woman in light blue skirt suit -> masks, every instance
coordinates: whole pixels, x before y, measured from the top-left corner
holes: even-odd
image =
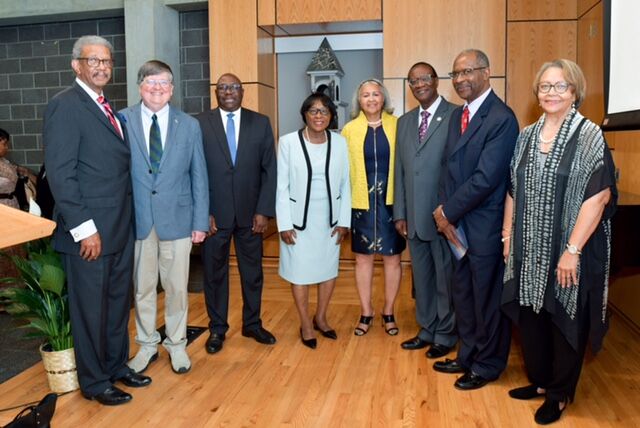
[[[313,93],[304,101],[300,110],[305,127],[280,138],[278,146],[278,168],[276,210],[277,224],[280,235],[280,254],[279,273],[281,277],[292,283],[292,292],[301,323],[300,336],[304,345],[314,349],[317,345],[314,329],[320,331],[325,338],[336,339],[337,335],[327,322],[327,310],[337,277],[341,242],[348,233],[351,219],[351,201],[348,158],[346,142],[342,136],[327,129],[336,116],[336,109],[330,98],[324,94]],[[318,284],[318,304],[312,320],[308,306],[309,295],[308,286]]]

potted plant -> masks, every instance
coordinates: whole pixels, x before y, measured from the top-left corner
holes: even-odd
[[[15,318],[28,321],[20,327],[27,330],[25,337],[33,338],[40,337],[45,338],[40,350],[51,391],[66,392],[78,389],[78,384],[69,311],[66,279],[60,257],[51,246],[50,240],[44,239],[26,243],[26,257],[3,254],[12,260],[20,274],[20,278],[1,278],[2,282],[12,284],[13,287],[0,289],[0,301],[5,304],[5,309]]]

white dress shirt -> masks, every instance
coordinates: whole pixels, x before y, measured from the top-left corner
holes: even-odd
[[[240,122],[241,118],[240,117],[241,108],[239,108],[235,111],[230,112],[219,108],[221,115],[223,126],[226,134],[227,123],[228,119],[227,114],[231,113],[235,114],[232,119],[234,121],[235,131],[236,151],[239,146],[239,142]]]
[[[156,113],[151,110],[142,102],[141,105],[141,117],[145,141],[146,141],[147,153],[149,153],[149,139],[152,122],[152,117],[155,113],[157,117],[158,125],[160,129],[162,147],[165,148],[168,130],[169,116],[169,112],[170,108],[168,103]]]

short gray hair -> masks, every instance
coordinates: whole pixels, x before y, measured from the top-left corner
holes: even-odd
[[[161,61],[157,60],[151,60],[144,63],[140,68],[138,72],[137,79],[137,84],[140,85],[147,76],[156,75],[163,73],[168,73],[170,77],[170,81],[173,82],[173,74],[171,69],[169,65]]]
[[[111,57],[113,54],[113,47],[111,43],[107,40],[99,36],[95,35],[86,35],[88,36],[83,36],[76,40],[73,46],[72,51],[72,59],[78,59],[81,57],[83,48],[89,45],[100,45],[105,47],[109,49]]]
[[[488,56],[482,51],[474,48],[469,48],[471,49],[466,49],[461,52],[456,58],[456,59],[463,55],[473,54],[475,55],[478,66],[489,68],[490,64]]]
[[[352,106],[350,114],[351,119],[355,119],[360,114],[361,108],[359,102],[359,93],[361,89],[365,84],[370,83],[377,84],[375,85],[379,86],[384,98],[383,106],[382,110],[389,114],[393,114],[394,108],[390,104],[390,99],[389,94],[386,88],[381,81],[375,78],[370,78],[362,81],[358,86],[352,97]]]

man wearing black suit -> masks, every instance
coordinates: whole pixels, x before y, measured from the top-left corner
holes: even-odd
[[[131,400],[131,395],[112,385],[117,380],[131,387],[145,386],[151,382],[151,378],[132,372],[126,365],[129,351],[128,328],[133,259],[132,202],[130,174],[130,152],[124,124],[118,120],[103,94],[103,89],[110,79],[113,65],[111,44],[99,36],[83,36],[73,46],[71,65],[76,75],[75,83],[52,99],[45,110],[43,135],[49,184],[55,201],[54,219],[57,223],[54,239],[54,248],[61,253],[67,277],[71,320],[78,376],[83,396],[106,405],[122,404]]]
[[[452,284],[453,300],[460,343],[456,360],[439,361],[434,364],[434,370],[450,373],[464,373],[454,384],[458,389],[467,390],[479,388],[498,378],[506,366],[510,342],[509,322],[500,312],[500,304],[504,264],[502,258],[501,232],[510,161],[518,134],[518,125],[514,113],[491,91],[489,61],[482,51],[471,49],[462,52],[456,57],[450,77],[457,93],[466,103],[452,113],[443,161],[439,194],[440,204],[433,213],[438,228],[456,247],[461,244],[461,236],[466,236],[468,247],[466,254],[454,262],[454,270]]]
[[[241,107],[243,96],[242,84],[238,77],[232,74],[222,74],[216,85],[217,108],[197,116],[202,130],[205,154],[208,170],[210,198],[210,231],[203,247],[204,281],[205,300],[209,317],[210,336],[206,343],[206,352],[215,353],[221,350],[228,330],[229,270],[230,241],[233,236],[240,275],[243,299],[242,334],[264,344],[275,344],[276,338],[262,326],[260,317],[261,299],[263,284],[262,259],[262,233],[266,230],[269,217],[275,216],[276,164],[273,132],[269,120],[266,116]]]

